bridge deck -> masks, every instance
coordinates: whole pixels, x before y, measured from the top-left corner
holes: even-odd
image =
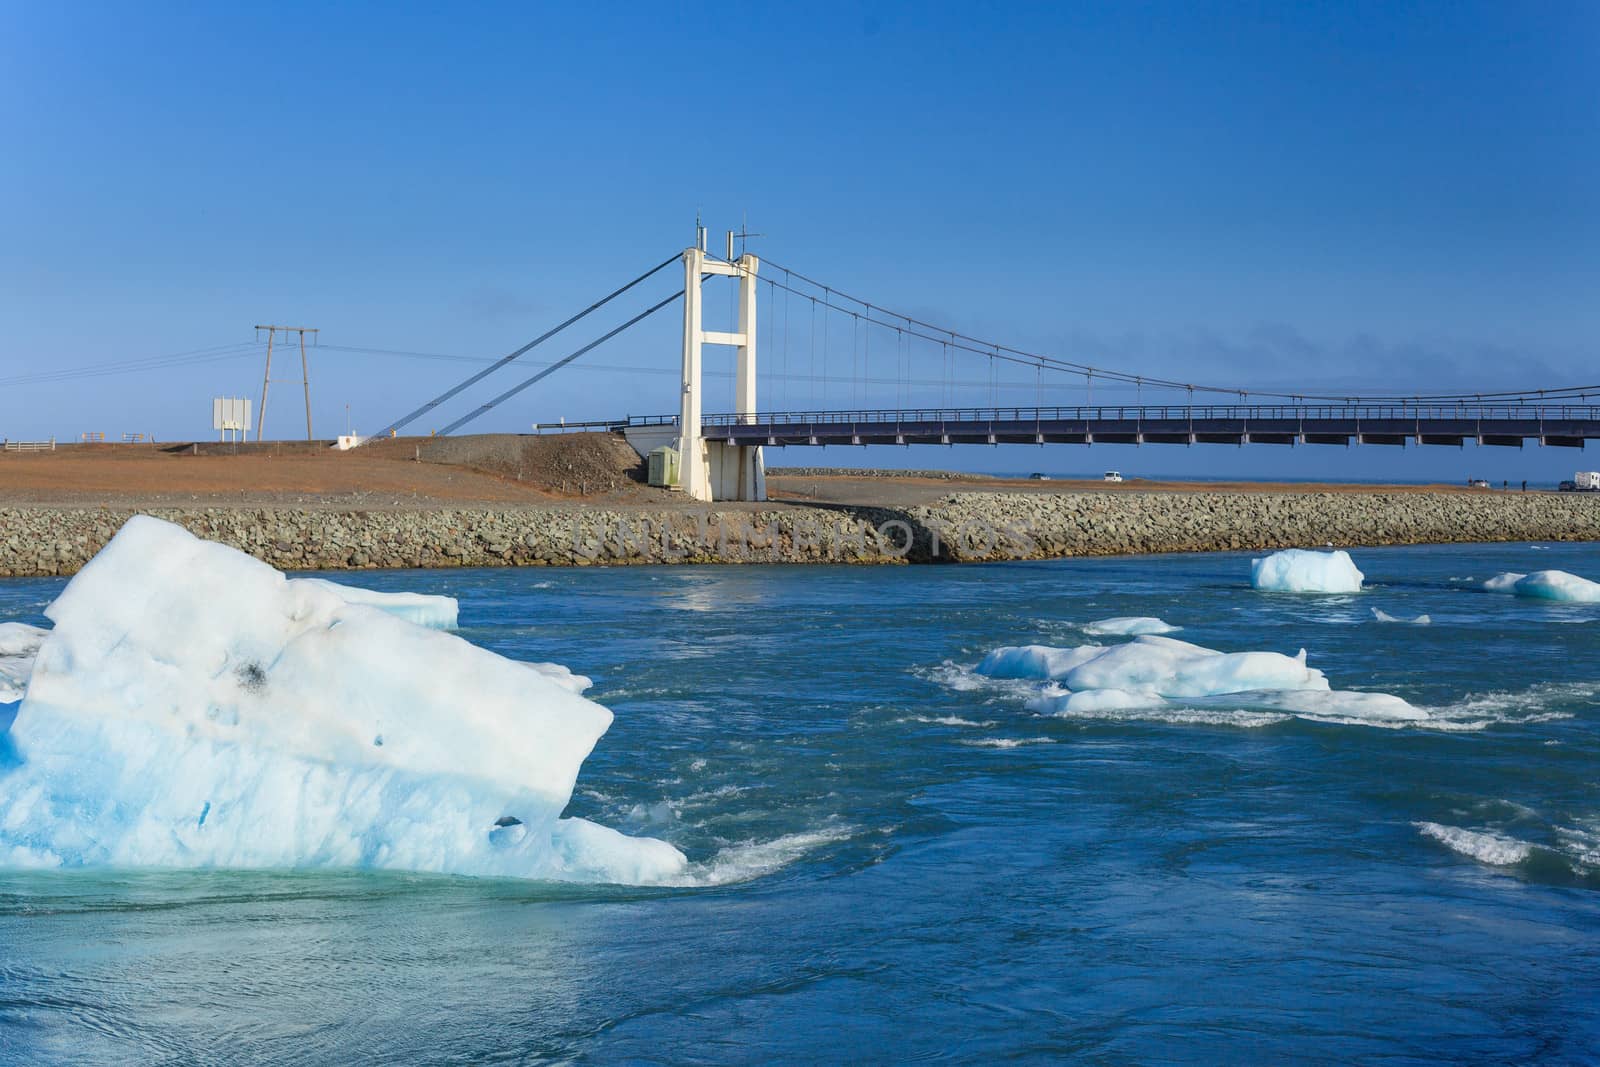
[[[1469,440],[1484,445],[1521,447],[1530,440],[1542,445],[1582,448],[1587,439],[1600,439],[1600,406],[1467,405],[1419,406],[1397,405],[1141,407],[1003,408],[801,412],[710,415],[702,421],[706,440],[748,445],[985,444],[1294,444],[1462,445]],[[629,418],[628,426],[675,426],[674,416]]]

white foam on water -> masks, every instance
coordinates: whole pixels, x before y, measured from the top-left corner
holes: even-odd
[[[0,855],[72,866],[285,868],[360,867],[477,875],[629,882],[654,880],[684,870],[688,860],[667,842],[628,837],[582,819],[561,819],[583,762],[613,720],[610,711],[577,693],[588,681],[562,668],[517,663],[383,608],[404,603],[386,595],[377,606],[323,580],[295,580],[231,548],[201,541],[179,527],[143,516],[131,519],[45,611],[55,625],[39,646],[27,691],[8,733],[20,763],[0,772]]]
[[[747,841],[725,847],[704,863],[691,864],[684,871],[650,879],[650,884],[674,887],[714,887],[749,881],[769,875],[796,862],[818,849],[850,839],[857,831],[845,823],[812,831],[790,834],[764,841]]]
[[[1092,636],[1132,636],[1152,634],[1163,634],[1181,631],[1181,627],[1169,624],[1157,617],[1115,617],[1095,621],[1084,625],[1081,631]]]
[[[897,723],[909,723],[913,722],[925,724],[977,728],[985,728],[995,725],[994,720],[987,720],[977,721],[951,715],[941,716],[924,716],[918,715],[893,720]]]
[[[1428,613],[1409,618],[1398,617],[1385,612],[1377,608],[1371,608],[1374,620],[1380,623],[1389,623],[1419,625],[1430,625],[1432,620]]]
[[[1054,739],[1047,737],[1031,737],[1027,738],[987,738],[971,740],[964,739],[959,743],[973,747],[1004,749],[1011,749],[1031,745],[1056,743]]]
[[[1304,593],[1353,593],[1361,591],[1364,575],[1356,566],[1347,552],[1340,550],[1329,552],[1289,549],[1251,560],[1251,585],[1261,591]]]
[[[1419,725],[1432,729],[1451,731],[1478,731],[1497,724],[1518,725],[1536,724],[1573,718],[1573,713],[1553,706],[1567,703],[1592,702],[1600,695],[1600,682],[1568,682],[1564,683],[1541,683],[1521,691],[1495,691],[1473,694],[1449,704],[1428,707],[1429,719]]]
[[[1512,837],[1485,831],[1474,831],[1432,822],[1420,821],[1413,824],[1423,835],[1439,842],[1458,854],[1492,866],[1513,866],[1526,860],[1532,852],[1534,845]]]
[[[1563,853],[1580,871],[1587,872],[1600,871],[1600,820],[1591,820],[1587,825],[1571,826],[1555,826],[1555,832]]]

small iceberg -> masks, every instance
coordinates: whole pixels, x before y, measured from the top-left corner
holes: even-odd
[[[1045,684],[1028,706],[1047,715],[1074,716],[1165,708],[1177,703],[1203,708],[1255,709],[1336,721],[1401,722],[1428,719],[1428,713],[1390,694],[1332,690],[1323,672],[1309,666],[1303,648],[1295,657],[1268,651],[1224,652],[1165,637],[1144,634],[1125,644],[1062,649],[1045,646],[1004,647],[990,651],[976,667],[976,674],[995,679],[1035,680]]]
[[[1410,618],[1399,617],[1392,615],[1377,608],[1371,608],[1374,620],[1380,623],[1388,623],[1418,625],[1431,625],[1431,615],[1423,614]]]
[[[1053,681],[1074,692],[1111,690],[1176,698],[1201,697],[1265,689],[1329,688],[1323,673],[1307,666],[1304,649],[1295,658],[1274,652],[1224,653],[1168,637],[1143,635],[1126,644],[1059,649],[1035,646],[996,649],[985,656],[976,672],[994,678],[1032,678]]]
[[[1157,617],[1116,617],[1094,621],[1082,627],[1082,631],[1092,636],[1122,636],[1157,635],[1181,631],[1181,627],[1171,625]]]
[[[1327,552],[1293,549],[1273,553],[1266,557],[1252,560],[1251,584],[1259,591],[1305,593],[1352,593],[1361,591],[1364,575],[1355,565],[1348,553],[1342,550]]]
[[[8,678],[29,658],[33,660],[0,757],[0,864],[57,867],[377,868],[468,875],[638,883],[681,878],[688,864],[676,847],[563,815],[582,764],[612,722],[611,711],[580,695],[590,681],[559,665],[516,663],[433,627],[455,616],[436,600],[364,592],[314,579],[294,579],[234,549],[200,540],[174,525],[141,515],[130,520],[45,611],[53,630],[7,626],[0,633]]]
[[[1484,582],[1484,589],[1489,592],[1508,593],[1527,598],[1570,603],[1600,603],[1600,583],[1560,570],[1544,570],[1526,574],[1508,572],[1502,573]]]

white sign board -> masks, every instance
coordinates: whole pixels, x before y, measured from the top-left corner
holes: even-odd
[[[248,429],[251,409],[250,400],[243,398],[213,398],[213,429],[220,431],[242,431]]]

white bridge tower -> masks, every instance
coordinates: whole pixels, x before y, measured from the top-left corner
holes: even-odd
[[[733,261],[731,238],[728,262],[709,258],[702,246],[684,250],[685,280],[681,407],[679,421],[680,486],[691,499],[703,501],[723,500],[766,501],[763,448],[702,439],[702,352],[705,345],[730,346],[736,348],[736,379],[735,412],[739,421],[754,424],[756,412],[757,304],[758,257],[746,253]],[[726,276],[739,279],[737,333],[704,330],[702,283],[707,276]]]

